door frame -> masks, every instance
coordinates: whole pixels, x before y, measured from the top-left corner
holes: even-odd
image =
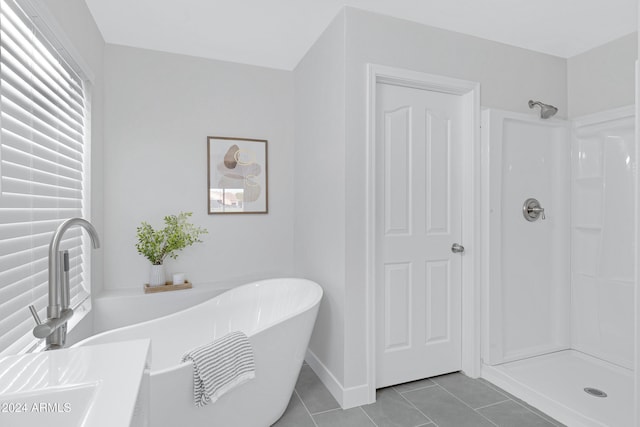
[[[462,231],[461,244],[466,248],[462,260],[462,281],[461,286],[462,310],[461,333],[462,370],[471,377],[475,378],[480,375],[481,360],[480,345],[481,330],[480,267],[480,223],[481,201],[480,88],[480,83],[374,64],[367,64],[367,106],[366,169],[367,178],[366,199],[366,310],[367,381],[369,402],[374,402],[376,394],[376,309],[376,228],[376,160],[375,156],[376,132],[376,99],[377,83],[383,83],[462,96],[463,106],[464,134],[462,138]]]

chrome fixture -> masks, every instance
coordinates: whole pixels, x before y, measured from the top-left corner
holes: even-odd
[[[464,253],[465,249],[464,246],[461,245],[457,243],[454,243],[451,248],[451,251],[454,253]]]
[[[534,198],[530,198],[524,201],[523,208],[523,215],[526,220],[532,222],[537,220],[540,218],[545,221],[545,209],[541,207],[539,201]]]
[[[541,107],[540,116],[542,119],[547,119],[553,116],[557,113],[558,109],[554,106],[537,101],[529,100],[528,102],[529,108],[533,109],[536,105],[540,106]]]
[[[100,244],[97,232],[91,223],[81,218],[70,218],[62,223],[55,231],[49,246],[48,269],[48,301],[47,314],[48,318],[45,322],[41,321],[34,306],[30,304],[29,309],[34,318],[37,325],[33,328],[33,333],[36,338],[46,338],[46,350],[62,348],[66,342],[67,322],[73,315],[73,310],[70,305],[69,270],[69,255],[67,250],[59,251],[60,243],[65,232],[73,226],[79,226],[87,230],[94,249],[100,248]]]

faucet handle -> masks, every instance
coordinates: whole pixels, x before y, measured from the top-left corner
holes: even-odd
[[[41,325],[42,324],[41,319],[40,319],[36,309],[35,309],[34,305],[29,305],[29,307],[28,307],[37,325]]]
[[[523,215],[526,220],[531,222],[540,219],[545,220],[546,218],[545,213],[545,209],[541,206],[539,201],[534,198],[530,198],[524,201],[523,208]]]
[[[29,309],[36,323],[36,325],[33,330],[33,334],[35,337],[40,339],[48,337],[53,331],[49,325],[50,321],[48,319],[46,323],[42,323],[37,313],[37,311],[33,305],[29,305]]]

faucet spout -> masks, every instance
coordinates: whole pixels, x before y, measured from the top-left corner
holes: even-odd
[[[69,307],[61,307],[64,303],[61,298],[62,290],[60,275],[60,255],[59,248],[63,237],[67,230],[75,226],[79,226],[88,231],[94,250],[100,248],[100,241],[97,232],[92,224],[84,219],[80,218],[70,218],[59,225],[54,234],[50,243],[49,248],[48,268],[49,272],[48,283],[48,288],[49,292],[48,297],[49,304],[47,314],[50,317],[54,317],[59,318],[61,310]]]
[[[68,255],[65,250],[61,258],[60,245],[63,237],[67,230],[75,226],[79,226],[88,232],[94,249],[100,248],[100,241],[97,232],[92,224],[81,218],[70,218],[59,225],[53,235],[49,246],[48,273],[48,293],[47,320],[41,324],[34,307],[30,307],[37,325],[32,332],[38,338],[46,338],[48,349],[60,348],[64,346],[66,339],[66,328],[67,322],[73,314],[73,310],[69,306],[69,293],[70,295],[68,276]]]

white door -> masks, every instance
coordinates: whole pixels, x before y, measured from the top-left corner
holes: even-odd
[[[378,84],[376,95],[376,177],[377,181],[376,268],[376,388],[461,370],[461,253],[452,253],[452,244],[461,243],[461,134],[463,107],[461,96],[388,84]]]

